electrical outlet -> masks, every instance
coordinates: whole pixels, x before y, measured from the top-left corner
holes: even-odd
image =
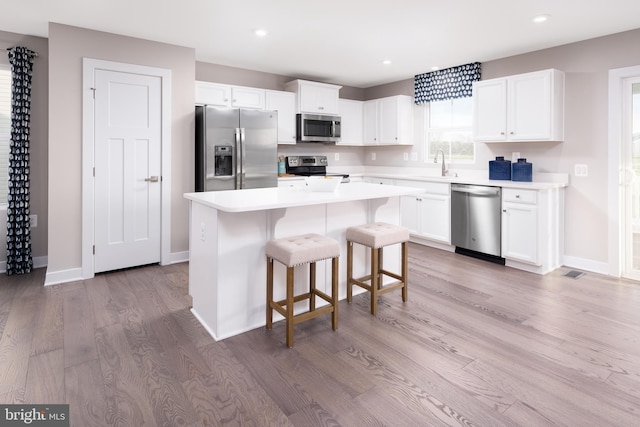
[[[417,161],[418,159],[418,153],[416,152],[412,152],[411,155],[411,160],[413,161]]]
[[[587,177],[588,175],[588,165],[584,164],[575,164],[574,171],[575,176],[578,177]]]
[[[403,159],[404,161],[408,161],[409,157],[409,154],[405,152],[404,154],[403,152]]]
[[[371,154],[371,160],[374,160],[375,162],[376,158],[376,154],[377,153],[373,152]]]
[[[339,153],[334,153],[334,159],[335,161],[339,161],[340,160],[340,156]]]
[[[30,215],[29,218],[30,228],[36,228],[38,224],[38,219],[37,215]]]
[[[520,152],[512,152],[512,161],[513,163],[517,162],[518,159],[522,157],[521,156]]]

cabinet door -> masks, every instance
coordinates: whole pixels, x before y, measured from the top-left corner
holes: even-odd
[[[265,98],[266,110],[274,110],[278,111],[278,144],[296,144],[295,125],[295,94],[291,92],[275,91],[266,91]]]
[[[474,83],[473,90],[473,101],[474,105],[473,120],[474,141],[503,141],[507,139],[506,131],[507,131],[507,79],[494,79],[486,81]]]
[[[398,144],[400,136],[399,137],[398,104],[398,99],[394,97],[387,98],[383,98],[378,101],[378,134],[379,144],[392,145]]]
[[[231,87],[231,106],[238,108],[242,108],[265,109],[265,91],[261,89],[245,87]]]
[[[363,145],[363,102],[359,101],[341,99],[339,102],[340,108],[339,112],[341,117],[341,135],[340,142],[336,143],[339,145]]]
[[[404,227],[408,228],[411,234],[420,234],[420,198],[415,196],[401,196],[401,223]]]
[[[300,111],[305,112],[324,114],[339,114],[339,107],[338,103],[339,97],[339,89],[330,87],[318,86],[311,84],[301,84],[299,87]]]
[[[549,140],[552,136],[552,125],[551,72],[537,72],[514,76],[509,79],[508,95],[507,100],[509,121],[508,125],[509,139],[514,140]]]
[[[378,102],[374,100],[364,102],[363,107],[363,129],[364,145],[378,145]]]
[[[505,258],[529,263],[539,265],[538,248],[538,236],[537,207],[525,204],[511,203],[503,203],[502,224],[502,256]]]
[[[450,235],[450,196],[446,196],[431,194],[424,194],[419,197],[421,208],[421,222],[420,227],[422,236],[429,239],[449,244],[451,240]]]
[[[205,82],[196,82],[195,87],[195,100],[196,104],[203,104],[215,106],[230,106],[231,91],[231,87],[227,85]]]

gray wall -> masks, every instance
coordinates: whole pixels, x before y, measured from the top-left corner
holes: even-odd
[[[32,254],[33,258],[45,258],[47,253],[48,207],[48,190],[47,186],[48,180],[48,70],[49,55],[47,39],[0,31],[0,64],[9,64],[8,58],[5,52],[7,48],[18,46],[24,46],[38,53],[38,57],[35,59],[32,79],[30,159],[31,163],[30,174],[30,213],[38,215],[38,227],[31,230]],[[0,261],[6,261],[6,210],[1,210],[0,215]],[[46,259],[39,260],[35,259],[35,264],[46,263]]]

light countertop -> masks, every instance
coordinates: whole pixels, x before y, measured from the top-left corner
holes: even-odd
[[[216,209],[227,212],[244,212],[312,205],[374,199],[424,193],[423,189],[411,187],[384,185],[364,183],[347,183],[339,185],[336,191],[328,192],[311,191],[305,187],[283,187],[207,192],[185,193],[184,197],[189,200]]]

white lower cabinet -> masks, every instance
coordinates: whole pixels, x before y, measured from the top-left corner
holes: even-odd
[[[411,187],[416,187],[425,189],[425,193],[415,196],[403,196],[401,200],[401,217],[402,225],[410,229],[411,236],[426,239],[442,243],[450,244],[450,205],[451,201],[450,192],[450,185],[447,183],[440,183],[417,181],[411,181],[397,180],[395,185]]]
[[[538,237],[538,209],[536,199],[536,191],[524,190],[503,189],[502,218],[502,257],[519,261],[530,263],[539,266],[538,247],[537,241]]]
[[[541,274],[545,274],[562,265],[564,249],[564,188],[553,188],[541,190],[535,190],[503,188],[502,195],[502,255],[506,261],[506,265]]]

